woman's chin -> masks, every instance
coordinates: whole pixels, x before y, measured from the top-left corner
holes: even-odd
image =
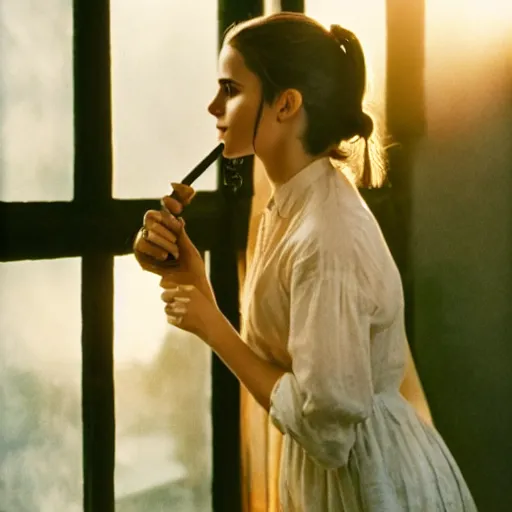
[[[252,148],[235,148],[224,142],[225,146],[222,154],[224,158],[229,159],[241,158],[249,156],[253,154]]]

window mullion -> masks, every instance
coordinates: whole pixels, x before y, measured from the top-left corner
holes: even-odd
[[[113,256],[105,254],[97,253],[84,255],[82,263],[82,395],[83,441],[84,481],[84,511],[89,512],[97,511],[114,512],[115,427],[114,412],[113,358]]]
[[[74,0],[74,89],[75,145],[74,200],[84,208],[93,209],[104,203],[108,203],[112,196],[112,135],[111,90],[110,27],[110,2],[106,0]]]
[[[95,238],[93,230],[88,229],[85,233],[90,249],[84,248],[82,266],[82,388],[84,507],[85,512],[113,512],[115,508],[114,500],[115,438],[113,366],[113,254],[101,244],[94,244]],[[73,0],[74,37],[73,41],[74,69],[75,158],[74,177],[74,204],[77,209],[76,220],[81,227],[90,223],[90,219],[97,223],[100,212],[107,211],[112,203],[112,141],[110,57],[110,2],[103,0]],[[76,236],[80,237],[83,233],[77,229]]]
[[[212,435],[213,464],[212,503],[214,512],[229,510],[234,512],[242,510],[240,436],[240,387],[238,381],[220,359],[214,355],[212,359]],[[210,277],[219,307],[235,328],[239,329],[239,297],[238,256],[245,248],[247,240],[251,201],[253,193],[253,157],[244,159],[239,170],[244,179],[244,183],[237,197],[224,190],[218,192],[224,193],[225,203],[216,235],[223,237],[215,242],[211,252]],[[221,43],[224,32],[232,23],[263,14],[263,0],[219,0],[218,6],[219,18],[219,43]],[[223,166],[227,163],[223,159],[219,168],[219,184],[223,183]]]

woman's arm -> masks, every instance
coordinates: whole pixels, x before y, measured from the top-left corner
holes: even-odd
[[[271,393],[276,383],[285,372],[278,367],[262,359],[247,346],[233,327],[227,322],[214,324],[210,338],[207,342],[264,409],[269,412]],[[418,414],[427,424],[434,425],[426,397],[408,344],[407,345],[407,358],[406,371],[400,389],[402,395],[415,409]]]
[[[168,284],[162,295],[169,322],[197,335],[213,349],[264,409],[268,411],[274,424],[284,434],[289,434],[322,466],[330,468],[340,467],[346,463],[355,439],[356,424],[362,421],[371,413],[372,399],[372,385],[368,339],[369,333],[367,316],[358,314],[358,300],[353,300],[351,278],[347,276],[346,286],[340,287],[341,280],[326,275],[323,279],[312,278],[294,285],[292,290],[293,304],[288,345],[293,362],[293,371],[290,372],[259,357],[242,339],[212,302],[194,286]],[[324,303],[330,304],[331,308],[325,308]]]
[[[169,322],[197,336],[210,346],[265,410],[269,411],[271,394],[276,383],[286,373],[283,369],[259,357],[244,341],[216,305],[215,300],[195,285],[182,285],[165,279],[160,283],[164,289],[162,299],[166,304],[165,310],[167,314]]]
[[[428,424],[433,425],[433,421],[426,397],[410,350],[408,343],[406,343],[407,347],[407,359],[405,375],[400,388],[400,391],[403,397],[413,406],[420,417]]]
[[[211,327],[210,333],[204,341],[210,346],[229,368],[232,372],[254,397],[261,406],[268,412],[270,408],[270,396],[275,385],[285,372],[281,368],[266,361],[257,355],[242,339],[237,332],[225,318],[224,321],[214,322]]]

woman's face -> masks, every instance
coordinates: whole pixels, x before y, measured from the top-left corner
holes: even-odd
[[[209,112],[216,117],[219,139],[223,141],[225,145],[223,155],[228,158],[235,158],[254,154],[253,139],[257,114],[261,99],[261,83],[257,76],[246,67],[242,55],[235,49],[228,44],[223,46],[219,56],[218,71],[219,90],[208,108]]]

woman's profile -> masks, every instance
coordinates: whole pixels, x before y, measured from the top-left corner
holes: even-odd
[[[377,187],[383,180],[382,166],[371,165],[368,143],[373,131],[373,121],[363,108],[366,80],[365,57],[356,35],[336,24],[329,30],[303,14],[279,13],[235,25],[226,33],[219,59],[219,90],[208,109],[216,121],[227,159],[255,153],[263,163],[273,194],[263,213],[254,256],[245,281],[241,311],[243,328],[239,336],[219,310],[199,254],[188,237],[183,223],[175,218],[192,198],[191,188],[175,186],[182,203],[165,196],[163,201],[169,211],[149,211],[133,248],[143,268],[162,274],[162,297],[169,322],[202,338],[224,361],[283,437],[265,457],[280,462],[276,483],[281,511],[320,512],[476,511],[476,507],[459,468],[438,432],[399,394],[408,358],[401,278],[376,221],[354,184]],[[362,144],[363,161],[348,174],[333,166],[333,161],[344,162],[349,144]],[[171,252],[180,262],[179,270],[165,269],[158,265]],[[251,453],[263,448],[249,441],[244,462],[250,465]],[[153,257],[151,265],[140,255]]]

